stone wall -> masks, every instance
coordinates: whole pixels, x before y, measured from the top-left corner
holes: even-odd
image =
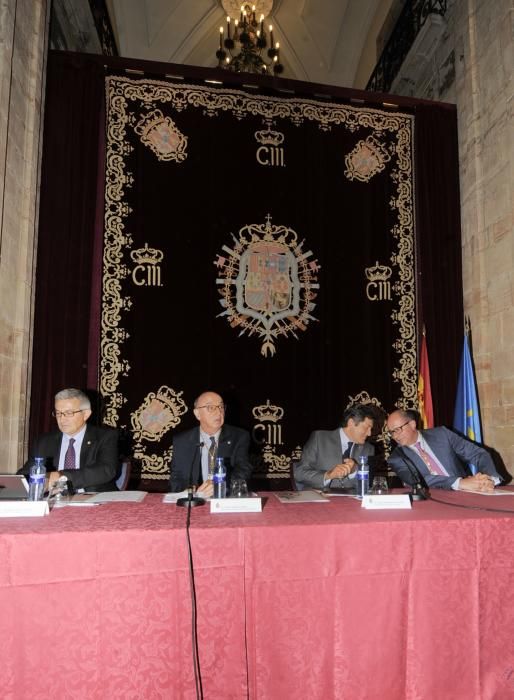
[[[473,355],[476,368],[485,443],[495,448],[500,454],[510,472],[514,475],[514,231],[513,223],[514,159],[512,104],[514,53],[513,35],[514,11],[511,0],[448,0],[443,31],[432,35],[430,56],[414,53],[403,64],[392,91],[407,96],[456,103],[458,116],[461,201],[464,309],[471,321]]]
[[[457,0],[453,8],[456,78],[456,100],[458,109],[462,227],[464,299],[465,311],[471,318],[473,350],[479,388],[485,442],[498,450],[510,472],[514,474],[514,210],[513,80],[514,52],[513,34],[514,14],[512,0]]]
[[[3,0],[0,4],[0,312],[0,471],[15,471],[24,457],[27,404],[30,371],[32,314],[35,272],[35,258],[38,200],[38,184],[41,144],[43,96],[43,77],[46,58],[46,38],[48,33],[47,0]]]

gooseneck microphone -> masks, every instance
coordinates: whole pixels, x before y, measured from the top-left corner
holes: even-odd
[[[402,453],[402,459],[412,478],[413,482],[411,485],[411,492],[410,496],[413,501],[426,500],[428,499],[428,490],[422,483],[418,469],[415,464],[408,455]]]
[[[200,470],[201,468],[201,451],[204,445],[203,441],[196,444],[195,447],[192,460],[190,466],[188,478],[188,488],[187,486],[188,493],[187,497],[184,497],[177,500],[176,505],[180,507],[185,507],[190,508],[206,504],[203,498],[193,495],[194,491],[193,476],[194,466],[197,459],[200,463]]]

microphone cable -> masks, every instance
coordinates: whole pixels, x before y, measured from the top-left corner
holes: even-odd
[[[196,695],[197,700],[203,700],[203,692],[199,653],[198,643],[197,622],[197,613],[196,592],[194,572],[193,556],[190,535],[190,525],[191,513],[192,507],[187,507],[186,530],[186,535],[188,551],[189,575],[191,598],[191,603],[192,617],[191,622],[193,667],[194,671]]]
[[[428,499],[441,504],[461,508],[480,511],[496,513],[509,513],[514,515],[514,509],[492,508],[487,507],[483,506],[477,506],[465,504],[454,503],[436,498],[433,497],[430,492],[427,497]],[[514,496],[514,490],[512,495]]]
[[[200,663],[198,641],[196,588],[195,584],[193,555],[190,534],[190,526],[192,505],[191,500],[191,490],[189,496],[190,502],[187,507],[186,526],[186,536],[188,552],[188,558],[189,578],[191,598],[191,625],[192,647],[193,667],[195,680],[196,700],[204,700]],[[192,480],[193,466],[197,456],[196,448],[202,449],[204,443],[200,442],[195,448],[195,453],[191,465],[189,479],[189,489],[192,489]]]

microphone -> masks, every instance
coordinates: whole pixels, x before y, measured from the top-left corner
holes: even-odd
[[[188,493],[187,497],[177,499],[176,505],[180,507],[185,507],[190,508],[204,505],[205,501],[203,498],[193,495],[193,473],[194,467],[197,457],[200,459],[202,449],[204,445],[203,440],[195,445],[193,456],[190,466],[188,478]]]
[[[403,461],[413,479],[414,484],[410,484],[411,488],[411,494],[410,494],[412,501],[427,500],[428,498],[428,489],[423,484],[420,477],[418,469],[413,461],[406,454],[402,454]]]

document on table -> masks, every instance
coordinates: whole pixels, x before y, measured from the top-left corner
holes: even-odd
[[[327,497],[342,497],[340,496],[346,497],[357,498],[356,491],[354,487],[343,487],[339,488],[328,488],[322,492]]]
[[[174,493],[168,493],[164,494],[163,499],[163,503],[170,503],[175,504],[179,498],[187,498],[188,496],[188,490],[183,490],[185,491]]]
[[[308,502],[315,503],[328,503],[330,502],[328,498],[317,491],[313,490],[304,490],[302,491],[283,491],[274,493],[275,497],[282,503],[304,503]]]
[[[94,495],[87,499],[86,503],[97,504],[115,502],[142,502],[147,494],[147,491],[131,491],[127,490],[123,491],[101,492]]]
[[[488,491],[468,490],[462,491],[469,493],[477,494],[487,496],[514,496],[514,490],[496,489],[493,491]]]

